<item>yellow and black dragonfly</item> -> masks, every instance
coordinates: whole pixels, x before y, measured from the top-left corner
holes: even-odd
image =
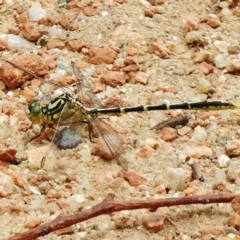
[[[77,79],[76,86],[79,97],[75,97],[66,90],[55,84],[41,78],[24,68],[11,61],[7,61],[8,63],[40,80],[62,89],[62,94],[54,99],[49,103],[41,107],[40,101],[36,100],[33,100],[28,107],[30,118],[35,122],[43,119],[45,124],[49,122],[57,122],[61,119],[66,119],[71,116],[74,116],[74,121],[86,122],[95,129],[96,132],[101,136],[113,157],[124,170],[128,170],[128,164],[125,155],[125,151],[123,141],[121,137],[117,133],[104,119],[98,117],[99,115],[111,113],[125,113],[132,112],[153,111],[174,109],[193,110],[217,110],[236,109],[237,106],[228,102],[218,101],[186,102],[175,104],[161,104],[146,106],[144,105],[132,107],[118,107],[108,108],[103,106],[97,96],[92,93],[90,84],[80,69],[72,62],[72,67]],[[89,135],[91,139],[91,133]]]

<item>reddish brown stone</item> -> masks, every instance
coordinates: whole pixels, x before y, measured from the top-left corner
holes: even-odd
[[[151,10],[153,9],[145,8],[144,9],[144,16],[152,18],[154,15],[155,13]]]
[[[152,42],[148,45],[148,49],[147,52],[150,53],[155,53],[155,52],[160,50],[160,49],[157,42]]]
[[[56,38],[53,38],[49,40],[46,45],[48,49],[56,48],[63,49],[65,47],[65,43],[61,40]]]
[[[240,216],[236,213],[235,213],[228,219],[227,224],[229,227],[233,227],[237,229],[238,230],[240,230]]]
[[[205,62],[203,62],[199,64],[198,68],[200,71],[201,72],[206,76],[206,75],[210,75],[209,74],[214,72],[214,70],[213,66]]]
[[[173,128],[167,127],[165,127],[161,129],[162,137],[162,138],[164,141],[168,141],[170,142],[176,139],[178,135],[177,132],[177,130]]]
[[[0,68],[0,81],[4,82],[4,83],[8,88],[12,89],[20,86],[27,81],[33,78],[32,76],[14,67],[8,63],[4,63]],[[19,65],[26,68],[30,71],[34,73],[39,76],[42,76],[46,74],[48,69],[46,65],[42,62],[41,61],[41,57],[37,55],[33,54],[23,54],[18,56],[18,57],[14,59],[14,62]]]
[[[93,47],[89,49],[89,55],[87,59],[88,62],[94,64],[100,64],[104,63],[108,64],[112,64],[117,57],[118,53],[116,51],[109,47],[100,47],[102,48],[97,47]]]
[[[115,0],[116,2],[121,4],[126,2],[126,0]]]
[[[160,46],[157,42],[153,42],[149,44],[147,52],[149,53],[153,53],[164,59],[167,58],[168,58],[170,57],[168,56],[173,54],[171,50],[164,46]]]
[[[229,6],[229,7],[233,8],[237,6],[240,1],[238,0],[227,0],[227,2]]]
[[[132,65],[136,65],[136,61],[132,58],[128,58],[124,60],[124,65],[127,66]]]
[[[81,2],[77,1],[71,1],[67,3],[66,8],[67,9],[74,9],[75,8],[76,9],[83,10],[83,6]]]
[[[61,15],[52,9],[50,9],[49,12],[48,16],[47,14],[47,19],[48,21],[51,25],[55,25],[60,23]]]
[[[74,11],[76,10],[70,10],[64,14],[59,16],[58,21],[64,28],[64,29],[72,31],[78,30],[79,25],[78,21],[73,18],[73,14],[75,14]]]
[[[137,54],[138,52],[138,48],[134,47],[132,47],[128,49],[127,52],[128,57],[129,56],[133,56]]]
[[[122,67],[122,71],[127,73],[130,72],[136,72],[140,70],[140,67],[136,64],[131,64],[133,65],[129,65],[123,68]]]
[[[80,42],[79,40],[69,40],[66,45],[69,50],[75,52],[79,52],[83,49],[82,48],[86,46],[84,42]]]
[[[210,27],[215,28],[219,27],[221,23],[220,19],[218,18],[220,17],[209,17],[207,21],[207,23]]]
[[[36,218],[30,218],[32,219],[28,220],[25,226],[27,228],[31,228],[29,229],[34,228],[41,224],[41,220]]]
[[[157,5],[161,5],[165,3],[165,0],[148,0],[149,3],[156,6]]]
[[[24,184],[23,179],[20,173],[10,170],[8,170],[7,173],[12,179],[15,185],[21,188],[23,188]]]
[[[240,215],[240,197],[238,197],[234,198],[231,202],[231,205],[234,211]]]
[[[144,158],[150,157],[155,150],[150,146],[145,146],[141,148],[138,153],[138,156]]]
[[[25,12],[19,15],[15,15],[15,19],[16,23],[21,24],[25,24],[29,22],[28,14],[29,13]]]
[[[22,5],[16,4],[15,5],[14,3],[13,8],[18,14],[20,14],[24,13],[25,9]]]
[[[114,71],[110,71],[106,74],[100,79],[101,81],[102,82],[112,87],[121,86],[125,84],[127,80],[128,77],[127,76],[124,72]]]
[[[83,11],[84,15],[88,16],[88,17],[97,15],[98,13],[96,9],[90,6],[86,7],[83,9]]]
[[[147,183],[147,179],[143,177],[132,171],[127,171],[126,173],[125,171],[124,178],[130,185],[135,187],[143,184]]]
[[[225,149],[228,156],[231,157],[236,157],[240,155],[240,140],[236,140],[238,139],[234,140],[228,141],[226,145],[225,144]]]
[[[150,213],[147,214],[143,216],[142,223],[145,228],[150,232],[154,233],[158,232],[163,229],[164,225],[164,223],[167,213],[167,208],[159,208],[156,212]]]
[[[147,73],[140,71],[135,72],[137,73],[132,72],[129,74],[128,75],[130,78],[129,82],[130,82],[134,84],[139,83],[145,85],[149,82],[148,81],[149,75]]]
[[[189,31],[196,30],[200,29],[199,28],[199,18],[194,15],[192,15],[192,14],[188,16],[187,21],[187,26]]]
[[[200,19],[200,23],[207,23],[210,27],[215,28],[219,27],[221,23],[220,18],[216,16],[217,17],[213,16],[215,17],[204,17]]]
[[[35,25],[31,23],[25,23],[27,24],[23,24],[21,28],[22,29],[22,33],[24,38],[30,41],[36,42],[45,32],[46,34],[46,32],[40,29]]]
[[[6,63],[0,67],[0,81],[2,81],[9,89],[13,89],[18,87],[20,86],[28,80],[31,78],[29,76],[24,78],[23,77],[22,78],[23,74],[19,69],[14,69],[10,64]]]
[[[17,152],[17,150],[15,149],[11,149],[12,148],[8,149],[1,149],[0,152],[0,160],[10,162],[13,160]]]

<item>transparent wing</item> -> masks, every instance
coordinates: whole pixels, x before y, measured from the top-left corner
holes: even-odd
[[[98,133],[102,137],[104,141],[111,153],[114,158],[117,162],[123,169],[127,171],[128,169],[128,164],[125,158],[125,151],[123,145],[123,141],[122,139],[113,128],[102,119],[96,118],[92,118],[94,119],[89,119],[90,122]]]
[[[125,157],[125,151],[123,145],[123,141],[122,139],[113,128],[102,119],[85,113],[88,120],[104,141],[112,155],[117,162],[124,170],[128,170],[128,165],[126,160]],[[84,106],[92,108],[100,107],[102,108],[104,107],[101,103],[100,101],[95,94],[93,94],[91,86],[88,80],[87,79],[78,67],[72,62],[72,66],[77,79],[77,89],[79,93],[80,97],[80,101]],[[84,112],[83,108],[80,110]]]
[[[71,62],[71,64],[73,68],[74,73],[77,79],[76,84],[78,93],[80,94],[79,98],[84,106],[91,108],[95,107],[99,107],[103,108],[104,107],[101,102],[95,94],[93,93],[92,88],[90,83],[84,75],[82,71],[74,64],[76,63]]]

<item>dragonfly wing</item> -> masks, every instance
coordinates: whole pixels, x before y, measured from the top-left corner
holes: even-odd
[[[94,119],[90,121],[93,126],[98,133],[100,135],[101,135],[104,141],[111,153],[114,158],[117,162],[123,169],[127,171],[128,169],[128,164],[126,159],[125,158],[125,151],[123,145],[123,141],[121,138],[113,128],[102,119],[96,118],[94,118]]]
[[[91,108],[96,107],[104,107],[98,97],[93,93],[92,88],[90,83],[85,76],[81,70],[72,62],[72,65],[74,73],[77,79],[76,83],[77,87],[77,90],[80,95],[81,102],[82,102],[84,106]]]
[[[128,170],[128,165],[125,156],[125,151],[123,147],[123,141],[113,128],[102,119],[96,117],[88,114],[82,108],[80,112],[84,112],[88,120],[93,126],[94,128],[102,138],[107,146],[112,155],[117,162],[124,170]],[[77,79],[77,90],[79,94],[81,104],[85,107],[96,108],[104,108],[97,96],[93,92],[91,86],[89,82],[80,69],[72,62],[72,67]]]

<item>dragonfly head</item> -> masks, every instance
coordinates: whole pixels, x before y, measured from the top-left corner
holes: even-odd
[[[29,105],[27,111],[28,116],[33,122],[37,122],[41,120],[42,116],[41,106],[40,105],[40,101],[35,99],[36,100],[32,100]]]

